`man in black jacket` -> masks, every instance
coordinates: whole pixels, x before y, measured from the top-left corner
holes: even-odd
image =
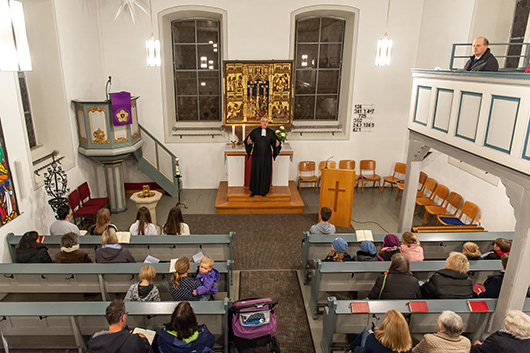
[[[128,330],[124,328],[127,314],[124,301],[115,299],[109,305],[106,310],[106,318],[109,325],[109,329],[95,333],[88,343],[88,351],[91,353],[109,353],[113,352],[120,353],[153,353],[152,349],[147,339],[141,334],[131,334]]]
[[[469,71],[498,71],[498,64],[497,60],[494,55],[490,53],[489,45],[489,41],[484,37],[477,37],[473,42],[472,50],[474,55],[472,55],[465,65],[464,70]]]

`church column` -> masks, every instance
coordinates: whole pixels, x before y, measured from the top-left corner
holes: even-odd
[[[414,140],[409,140],[409,143],[407,159],[407,167],[404,188],[402,198],[400,213],[398,228],[399,233],[410,231],[412,227],[417,189],[419,176],[420,171],[423,165],[423,160],[429,151],[430,147]]]
[[[491,330],[494,331],[504,328],[504,317],[509,310],[522,310],[530,281],[530,276],[528,270],[530,267],[530,184],[527,180],[524,186],[511,180],[504,178],[500,178],[506,187],[506,192],[514,209],[514,213],[516,220],[513,243],[511,248],[507,270],[504,276],[502,287],[494,316]]]

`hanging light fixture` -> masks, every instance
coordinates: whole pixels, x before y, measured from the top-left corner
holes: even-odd
[[[388,26],[390,6],[390,0],[388,0],[388,5],[386,23],[385,33],[383,38],[378,40],[377,48],[376,63],[377,66],[389,66],[391,61],[392,39],[388,39]]]
[[[0,0],[0,71],[32,71],[32,66],[26,32],[24,14],[21,1],[9,0]]]
[[[160,40],[155,40],[154,35],[153,28],[152,13],[152,9],[151,0],[149,0],[149,5],[151,25],[151,39],[146,40],[147,58],[147,66],[152,67],[161,67],[160,48]]]

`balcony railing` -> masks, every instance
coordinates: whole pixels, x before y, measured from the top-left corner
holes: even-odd
[[[499,63],[499,71],[524,71],[528,66],[530,59],[530,43],[490,43],[489,46],[491,52],[497,59]],[[472,43],[453,43],[448,68],[452,70],[462,69],[472,53],[471,54]]]

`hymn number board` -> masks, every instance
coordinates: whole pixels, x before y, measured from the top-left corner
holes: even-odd
[[[293,68],[293,61],[224,61],[224,94],[225,112],[224,123],[228,125],[239,124],[259,124],[262,117],[268,117],[270,122],[274,124],[290,124],[292,120]]]
[[[364,132],[371,131],[375,128],[374,118],[375,108],[375,104],[355,104],[354,109],[353,128],[352,132]]]

